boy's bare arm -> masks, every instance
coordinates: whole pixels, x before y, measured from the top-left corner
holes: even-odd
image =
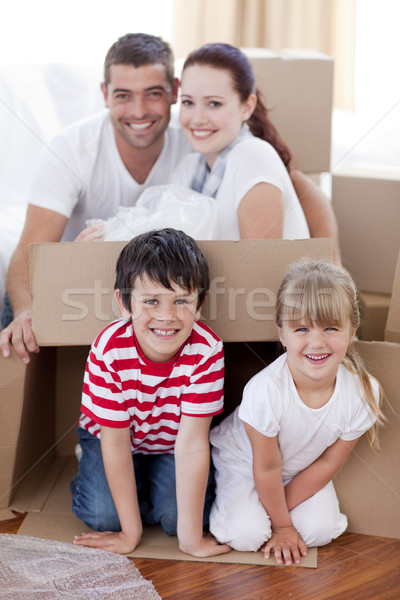
[[[226,545],[221,545],[211,536],[204,536],[203,531],[203,517],[204,503],[210,464],[209,433],[211,417],[190,417],[182,415],[175,447],[176,480],[178,515],[178,531],[179,547],[183,552],[197,556],[211,556],[229,552],[230,548]]]
[[[101,426],[101,444],[103,461],[108,483],[114,500],[121,526],[121,532],[95,532],[81,535],[74,538],[74,543],[99,548],[108,551],[125,554],[132,551],[139,544],[142,533],[142,523],[139,508],[131,449],[130,432],[129,428],[118,429]]]
[[[328,484],[346,460],[354,448],[359,438],[349,441],[345,441],[339,438],[336,442],[327,448],[324,453],[309,466],[293,478],[286,486],[285,490],[286,500],[289,510],[291,510],[315,494]]]

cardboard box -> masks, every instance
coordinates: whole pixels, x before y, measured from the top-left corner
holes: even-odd
[[[332,176],[332,204],[338,221],[343,264],[353,276],[359,289],[368,292],[380,294],[391,294],[393,285],[395,268],[400,247],[400,168],[390,167],[380,168],[366,164],[355,164],[335,171]]]
[[[257,84],[265,99],[267,107],[270,111],[269,116],[282,138],[291,150],[295,162],[302,171],[309,173],[326,172],[330,170],[332,101],[333,81],[333,58],[313,50],[279,50],[275,52],[264,48],[242,48],[243,52],[248,56],[254,68]]]
[[[390,294],[376,294],[365,292],[360,292],[361,316],[361,325],[358,332],[359,339],[369,341],[385,341],[385,330],[388,317],[389,309],[391,298]],[[391,342],[396,340],[387,340]]]
[[[111,305],[115,257],[123,244],[105,243],[80,244],[37,244],[32,247],[32,285],[36,335],[44,344],[48,335],[54,347],[44,347],[26,369],[14,354],[11,359],[0,361],[0,375],[3,418],[2,423],[1,485],[2,507],[28,513],[29,528],[23,533],[47,537],[62,534],[72,539],[76,519],[71,512],[71,498],[65,487],[77,468],[73,454],[76,421],[79,414],[82,377],[89,345],[98,330],[104,327],[103,316]],[[226,346],[228,411],[240,401],[242,387],[252,375],[274,359],[277,352],[276,336],[272,331],[272,301],[283,273],[292,261],[305,256],[324,259],[332,255],[332,242],[325,240],[293,241],[270,240],[258,242],[200,242],[209,261],[215,296],[207,298],[206,317],[211,326],[222,335]],[[400,523],[398,517],[400,506],[400,477],[397,467],[397,458],[400,448],[399,423],[392,416],[381,437],[381,452],[374,454],[363,439],[335,480],[343,510],[349,517],[350,531],[400,538]],[[399,411],[400,361],[400,345],[383,342],[358,342],[359,349],[370,370],[382,383],[394,409]],[[97,313],[92,291],[98,288],[109,291],[101,294],[102,303]],[[69,288],[71,271],[75,272],[72,302],[65,292]],[[64,318],[81,310],[81,326],[76,329],[76,321]],[[72,337],[64,344],[69,331],[80,338],[79,346]],[[43,272],[47,286],[40,288],[35,281],[37,276],[44,285]],[[86,312],[81,305],[90,301],[91,309]],[[64,295],[64,303],[57,300],[59,294]],[[25,391],[22,382],[26,371]]]
[[[399,256],[395,273],[395,277],[392,294],[391,301],[389,308],[388,317],[385,332],[385,340],[389,342],[395,342],[400,343],[400,253]]]

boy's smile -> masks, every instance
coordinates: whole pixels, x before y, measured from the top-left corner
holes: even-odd
[[[124,318],[132,318],[133,326],[137,341],[144,355],[153,362],[167,362],[174,357],[191,333],[195,321],[199,319],[201,310],[197,308],[198,300],[198,291],[188,291],[175,284],[171,283],[172,291],[145,276],[141,279],[136,279],[131,296],[131,314],[122,305],[117,290],[116,295]]]

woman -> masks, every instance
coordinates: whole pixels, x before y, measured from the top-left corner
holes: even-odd
[[[269,120],[265,106],[256,88],[254,75],[249,61],[239,49],[228,44],[208,44],[190,53],[184,64],[181,83],[181,98],[180,123],[195,152],[184,158],[173,174],[172,181],[188,187],[217,199],[219,215],[220,239],[299,238],[310,238],[308,226],[288,172],[291,159],[290,152]]]

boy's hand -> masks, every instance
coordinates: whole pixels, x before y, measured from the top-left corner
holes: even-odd
[[[79,535],[74,537],[73,543],[77,545],[82,545],[96,548],[115,553],[126,554],[134,550],[140,542],[142,532],[136,535],[128,535],[122,532],[107,532],[92,532]]]
[[[276,562],[279,566],[284,563],[288,566],[292,565],[293,561],[297,565],[301,564],[300,556],[306,557],[307,553],[307,548],[301,537],[297,531],[293,526],[287,526],[273,530],[271,537],[267,543],[262,546],[261,550],[264,554],[265,558],[269,558],[271,551],[274,553]]]
[[[204,535],[198,543],[184,543],[179,540],[179,547],[182,552],[198,557],[203,557],[214,556],[230,552],[231,548],[225,544],[219,544],[215,538],[209,533]]]

